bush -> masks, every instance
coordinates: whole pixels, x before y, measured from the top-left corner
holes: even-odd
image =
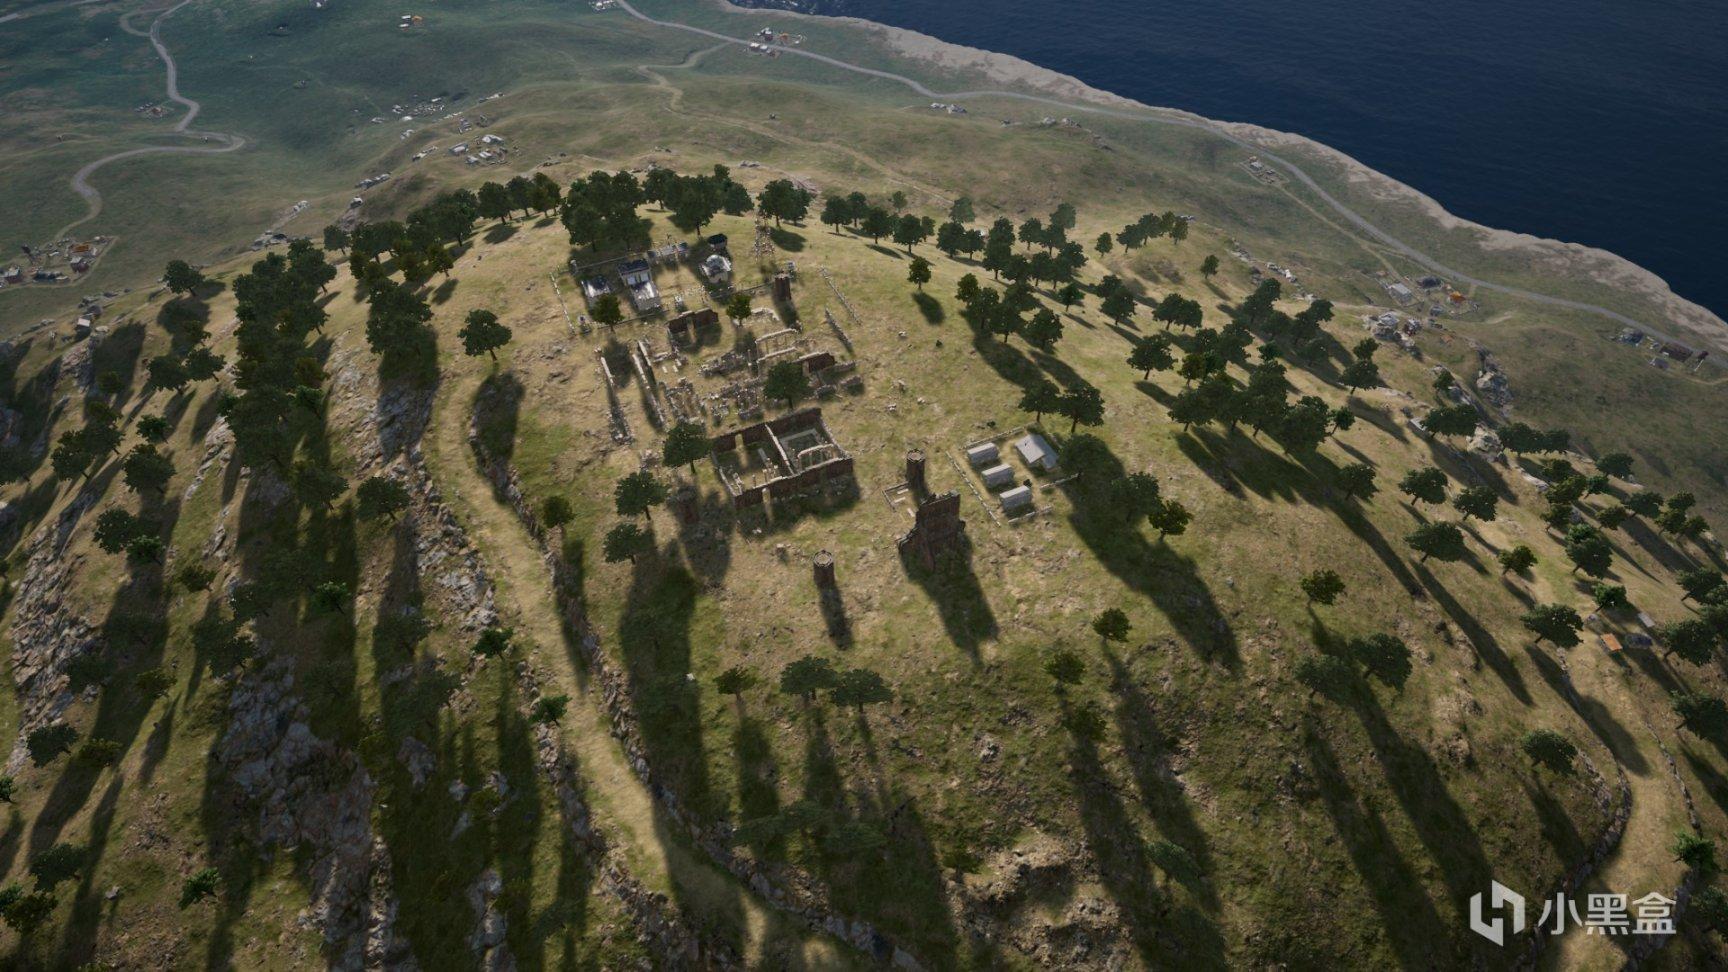
[[[69,750],[72,744],[78,737],[78,732],[68,724],[58,723],[31,731],[26,741],[28,751],[35,766],[39,767],[46,766],[63,753]]]
[[[532,721],[539,724],[555,723],[562,719],[567,709],[569,700],[568,695],[561,694],[553,696],[545,696],[539,699],[533,707],[531,714]]]
[[[76,763],[87,768],[97,769],[115,764],[121,754],[122,748],[119,742],[99,737],[91,737],[81,745],[73,758]]]
[[[207,867],[197,872],[186,880],[183,884],[179,907],[183,909],[197,902],[214,895],[220,888],[221,878],[217,868]]]
[[[1575,746],[1567,738],[1555,731],[1546,729],[1528,731],[1521,739],[1521,748],[1533,761],[1558,773],[1570,773],[1577,751]]]

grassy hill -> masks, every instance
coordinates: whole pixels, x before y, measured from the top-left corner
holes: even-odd
[[[1578,503],[1585,519],[1638,490],[1693,491],[1711,523],[1726,515],[1719,375],[1650,368],[1603,317],[1481,289],[1471,309],[1376,352],[1384,385],[1351,393],[1339,375],[1389,298],[1373,274],[1425,272],[1290,179],[1268,185],[1243,165],[1251,151],[1202,129],[1086,113],[981,95],[951,116],[901,85],[577,5],[457,3],[400,29],[398,8],[184,6],[160,25],[202,129],[244,135],[248,148],[221,156],[142,155],[97,173],[103,209],[85,228],[120,238],[85,284],[0,291],[0,319],[13,339],[0,394],[19,422],[5,499],[12,693],[0,693],[17,791],[0,847],[9,882],[55,890],[42,927],[3,940],[17,962],[273,967],[514,962],[529,967],[921,965],[931,967],[1513,964],[1529,934],[1502,949],[1468,932],[1468,899],[1495,879],[1536,901],[1594,862],[1582,890],[1669,894],[1691,877],[1669,848],[1678,830],[1722,834],[1728,802],[1721,742],[1674,728],[1670,691],[1723,692],[1720,653],[1698,666],[1650,649],[1538,643],[1519,618],[1540,603],[1593,608],[1544,513],[1539,456],[1495,463],[1408,424],[1438,404],[1436,364],[1464,379],[1488,422],[1568,429],[1577,468],[1615,451],[1635,455],[1634,475]],[[234,362],[237,283],[259,258],[245,244],[302,199],[284,232],[317,236],[372,174],[394,175],[363,195],[363,219],[402,218],[444,190],[541,171],[565,186],[595,168],[705,172],[718,163],[754,193],[781,177],[937,218],[967,195],[982,227],[1076,206],[1085,298],[1060,314],[1064,334],[1051,351],[975,330],[955,287],[981,265],[918,245],[934,279],[915,289],[907,248],[808,219],[760,229],[750,216],[719,216],[743,288],[795,263],[790,305],[807,346],[855,363],[862,389],[811,402],[856,467],[856,490],[738,514],[712,462],[651,471],[698,496],[695,523],[661,507],[642,520],[653,546],[633,562],[606,560],[615,482],[661,448],[650,391],[626,374],[610,396],[598,362],[639,338],[670,351],[663,318],[588,331],[569,261],[594,259],[553,216],[484,221],[428,286],[438,368],[422,383],[382,373],[366,339],[367,291],[341,263],[308,346],[324,393],[293,458],[335,470],[346,485],[328,504],[293,494],[276,470],[244,467],[217,407],[233,373],[171,392],[146,386],[147,362],[175,347],[166,324],[190,314]],[[137,35],[159,8],[97,3],[0,24],[0,91],[21,110],[2,122],[7,238],[42,240],[85,211],[64,182],[80,164],[127,147],[176,143],[135,106],[159,96],[162,64]],[[1212,329],[1237,315],[1269,262],[1292,269],[1284,310],[1305,290],[1335,303],[1318,358],[1289,361],[1292,387],[1356,418],[1313,452],[1215,422],[1186,428],[1169,415],[1186,382],[1124,363],[1166,293],[1198,300]],[[1492,248],[1303,147],[1275,146],[1353,208],[1464,273],[1685,328],[1647,294],[1521,251]],[[907,42],[855,24],[656,0],[639,11],[741,38],[770,22],[805,36],[800,46],[949,91],[1033,87],[906,56]],[[1609,634],[1693,616],[1676,574],[1721,560],[1713,539],[1676,540],[1637,520],[1607,534],[1632,608],[1602,613]],[[1106,447],[1085,477],[1033,476],[1036,515],[1009,523],[965,465],[964,444],[1037,427],[1063,452],[1086,432]],[[91,420],[90,399],[112,405],[130,451],[145,417],[165,417],[173,478],[162,491],[128,489],[118,455],[72,483],[53,476],[45,446]],[[896,550],[911,506],[895,493],[909,448],[925,452],[931,489],[959,491],[968,549],[932,570]],[[1404,537],[1455,510],[1411,503],[1396,482],[1429,465],[1498,497],[1497,516],[1468,522],[1462,559],[1422,559]],[[808,655],[881,675],[894,699],[855,710],[778,691],[785,666]],[[1381,632],[1413,650],[1401,687],[1360,673],[1313,692],[1298,673]],[[655,366],[658,382],[721,390],[701,366],[781,327],[765,315]],[[1124,515],[1107,484],[1148,472],[1194,519],[1174,537]],[[1097,428],[1020,410],[1022,391],[1039,380],[1098,388],[1107,408]],[[159,560],[102,552],[95,522],[113,508],[151,517],[167,545]],[[1099,255],[1089,241],[1161,210],[1194,216],[1187,237]],[[1641,940],[1566,933],[1542,949],[1546,964],[1608,968]],[[232,587],[288,571],[299,581],[250,624],[233,624]],[[496,358],[464,355],[458,331],[471,310],[491,310],[513,333]],[[1717,957],[1721,946],[1694,917],[1657,958],[1679,968]],[[1535,765],[1520,744],[1535,729],[1558,731],[1579,749],[1569,772]],[[405,485],[406,509],[364,520],[355,486],[381,474]],[[153,282],[170,256],[202,263],[213,283],[188,298]],[[67,338],[77,295],[122,289],[85,342]],[[1145,300],[1130,321],[1109,320],[1093,290],[1108,273]],[[71,753],[35,766],[25,738],[58,722],[78,731]],[[470,167],[447,149],[488,132],[505,137],[506,164]],[[1481,346],[1511,382],[1509,410],[1475,394]],[[656,272],[661,291],[720,306],[684,264]],[[1299,579],[1335,569],[1347,588],[1334,605],[1310,603]],[[76,876],[43,881],[30,868],[59,844],[76,849]],[[1377,496],[1347,498],[1338,470],[1362,462],[1376,469]],[[695,238],[659,206],[642,205],[654,240]],[[1495,555],[1523,543],[1540,558],[1528,574],[1502,573]],[[1127,638],[1102,639],[1090,625],[1107,608],[1126,613]],[[498,658],[475,653],[482,631],[509,628],[514,646]],[[810,564],[833,553],[838,594],[823,596]],[[214,894],[181,905],[187,880],[215,867]],[[403,122],[388,109],[441,97],[452,106]],[[1063,649],[1083,663],[1072,685],[1046,671]],[[537,522],[553,496],[575,511],[559,530]],[[205,591],[176,581],[188,563],[215,571]],[[752,684],[733,698],[714,681],[736,667]],[[634,441],[614,441],[613,400]]]

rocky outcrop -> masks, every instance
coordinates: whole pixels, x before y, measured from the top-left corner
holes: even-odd
[[[7,773],[17,772],[26,757],[25,742],[28,734],[57,720],[74,701],[65,669],[77,655],[101,649],[97,629],[67,604],[82,556],[68,556],[67,549],[73,533],[97,498],[94,493],[82,489],[51,522],[42,526],[29,542],[25,566],[19,577],[11,631],[13,675],[19,707],[19,732],[7,762]]]

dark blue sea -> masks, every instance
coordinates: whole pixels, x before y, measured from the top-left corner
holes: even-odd
[[[1725,0],[1227,0],[754,0],[751,4],[850,15],[923,32],[954,43],[1008,53],[1144,103],[1301,133],[1333,147],[1434,197],[1456,215],[1491,226],[1609,249],[1659,274],[1679,293],[1728,318],[1728,21]]]

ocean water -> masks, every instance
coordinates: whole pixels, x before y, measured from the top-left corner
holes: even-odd
[[[1468,0],[1210,0],[744,0],[748,4],[854,16],[923,32],[954,43],[1008,53],[1144,103],[1305,134],[1423,191],[1459,216],[1491,226],[1608,249],[1662,276],[1676,292],[1728,318],[1728,5],[1719,0]]]

